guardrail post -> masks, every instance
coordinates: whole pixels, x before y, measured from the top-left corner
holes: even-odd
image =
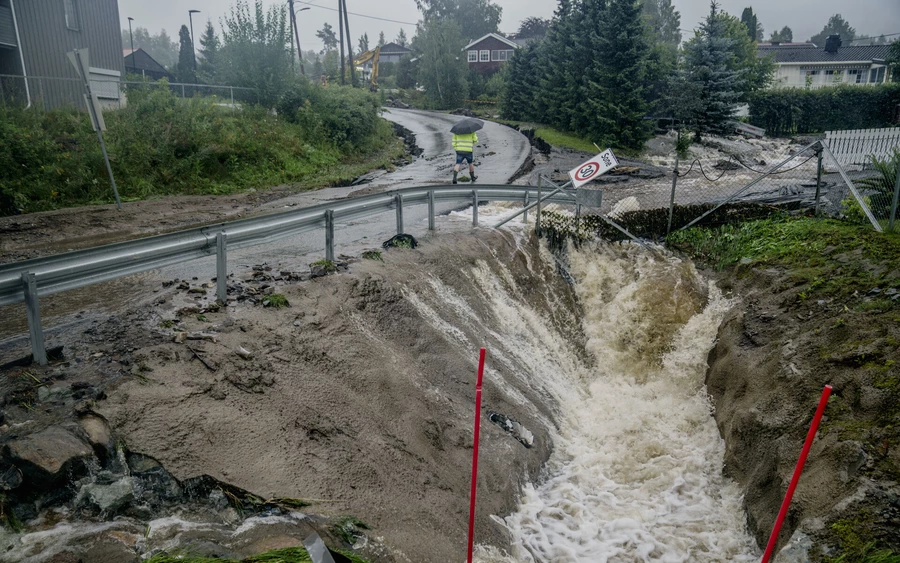
[[[528,221],[528,209],[527,209],[530,202],[530,192],[526,191],[524,199],[524,203],[523,206],[525,209],[523,216],[524,223],[527,225]]]
[[[429,230],[434,231],[435,229],[435,194],[432,188],[428,193],[428,208]]]
[[[894,191],[889,223],[889,229],[892,233],[894,231],[895,223],[898,207],[900,204],[900,168],[898,166],[896,183]]]
[[[679,160],[676,156],[675,166],[672,175],[672,187],[670,197],[667,232],[666,237],[670,235],[672,228],[677,184],[677,182],[679,175]]]
[[[404,234],[403,204],[403,198],[402,194],[395,194],[396,209],[397,234]]]
[[[473,189],[473,226],[478,226],[478,191]]]
[[[44,366],[48,364],[48,360],[45,345],[40,313],[35,275],[34,273],[24,272],[22,278],[32,351],[33,360]]]
[[[334,262],[334,210],[328,210],[325,212],[326,230],[326,261]]]
[[[217,268],[217,295],[218,299],[223,305],[227,305],[227,236],[225,232],[221,232],[216,234]]]
[[[543,177],[539,175],[538,186],[538,195],[536,213],[536,227],[535,231],[538,237],[541,238],[541,207],[542,191]]]

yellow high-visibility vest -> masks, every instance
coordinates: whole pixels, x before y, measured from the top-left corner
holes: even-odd
[[[474,151],[474,147],[478,141],[477,133],[472,133],[470,134],[458,135],[454,134],[452,142],[454,150],[458,152],[469,153]]]

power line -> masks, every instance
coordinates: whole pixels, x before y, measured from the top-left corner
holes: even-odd
[[[418,23],[406,22],[384,18],[363,14],[351,12],[346,12],[350,15],[376,20],[405,25],[410,25],[414,26]],[[337,12],[337,9],[319,5],[313,3],[308,1],[296,0],[296,3],[327,10]]]

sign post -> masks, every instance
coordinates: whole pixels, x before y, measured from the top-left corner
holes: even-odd
[[[476,386],[475,420],[474,433],[474,442],[472,468],[468,538],[467,563],[472,563],[473,559],[474,535],[476,500],[476,491],[479,447],[480,429],[480,413],[482,397],[482,386],[486,352],[486,348],[481,348],[480,352],[479,363]]]
[[[122,210],[122,205],[110,163],[102,132],[107,129],[103,117],[102,108],[97,97],[92,91],[90,81],[89,49],[77,49],[67,54],[76,71],[83,78],[85,91],[84,95],[93,128],[97,133],[113,190],[118,210]]]
[[[580,165],[568,173],[570,177],[574,188],[578,188],[588,183],[606,173],[619,165],[618,160],[609,148],[595,157]]]

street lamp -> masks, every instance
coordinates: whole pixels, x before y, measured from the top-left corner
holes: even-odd
[[[134,67],[134,46],[132,28],[132,24],[131,22],[135,19],[131,17],[128,17],[129,25],[129,32],[131,44],[131,54],[133,59],[132,61]]]
[[[308,6],[295,11],[294,8],[294,0],[288,0],[289,8],[291,12],[291,21],[294,33],[292,40],[292,50],[295,38],[298,54],[299,61],[300,59],[301,74],[305,76],[305,70],[302,57],[302,51],[299,40],[298,26],[296,18],[296,14],[310,9]],[[292,52],[292,68],[294,63],[293,54]]]
[[[196,60],[196,50],[195,46],[193,29],[192,20],[192,14],[201,12],[198,10],[189,10],[189,16],[191,32],[192,49],[194,62],[194,68],[196,69],[197,65]]]

